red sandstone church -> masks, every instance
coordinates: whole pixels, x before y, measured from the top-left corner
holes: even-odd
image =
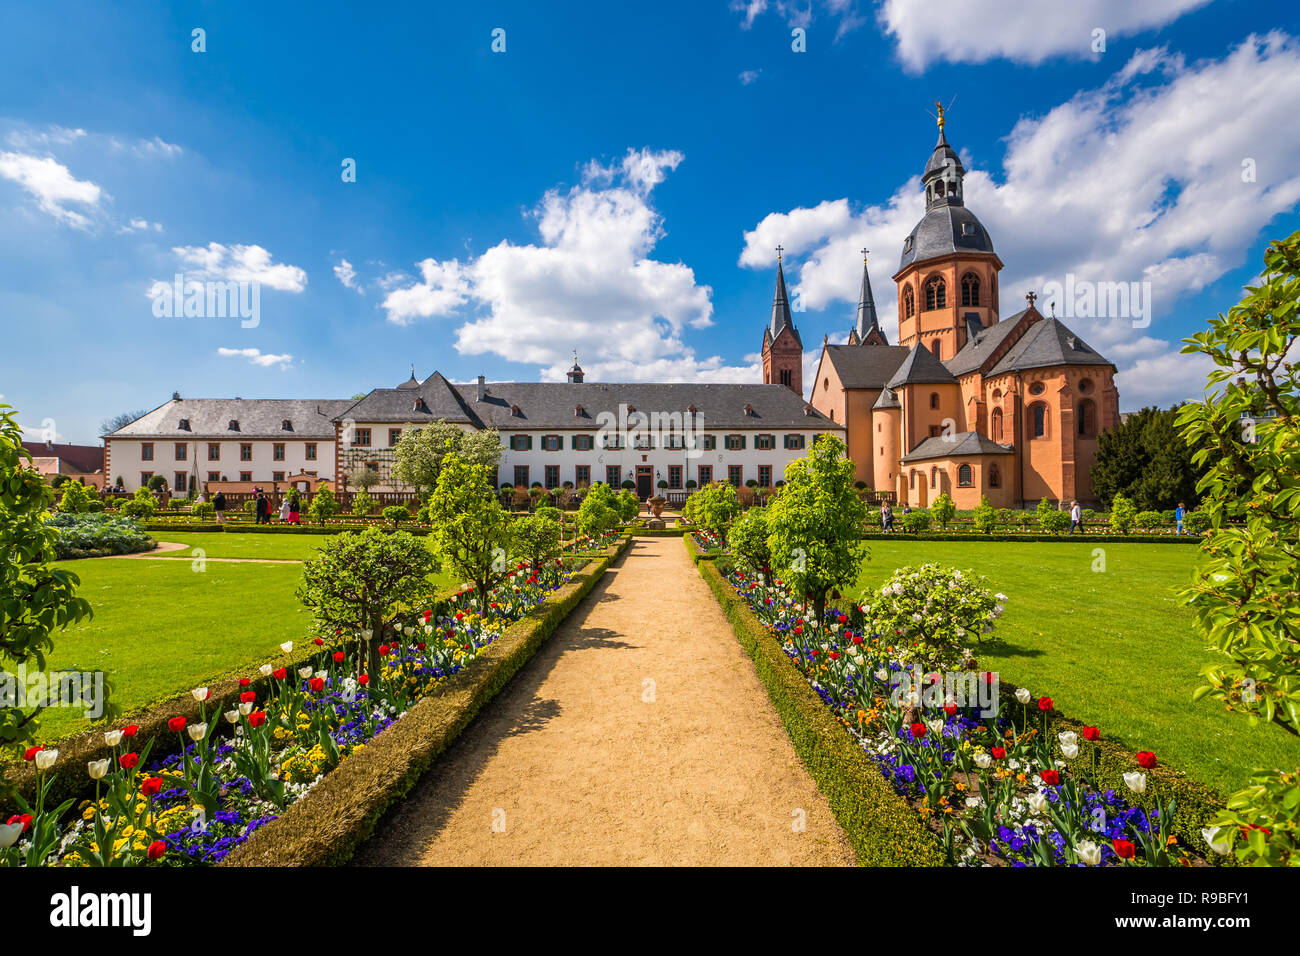
[[[898,501],[924,507],[946,491],[961,509],[974,508],[985,494],[994,507],[1016,507],[1040,500],[1095,502],[1090,473],[1096,454],[1099,433],[1120,423],[1114,366],[1056,318],[1042,316],[1029,293],[1026,308],[1004,320],[999,318],[999,259],[986,229],[963,202],[964,167],[945,137],[941,114],[939,140],[922,174],[927,213],[905,240],[897,273],[900,344],[891,347],[879,325],[865,260],[857,321],[846,345],[824,344],[810,398],[812,406],[846,428],[849,455],[856,464],[859,479],[875,490],[895,492]],[[762,355],[764,382],[784,384],[802,395],[802,344],[792,319],[780,262],[771,323],[764,333]]]

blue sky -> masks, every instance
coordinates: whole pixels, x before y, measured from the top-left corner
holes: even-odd
[[[1076,317],[1067,323],[1119,366],[1122,409],[1198,395],[1205,367],[1177,353],[1177,341],[1238,299],[1268,241],[1298,228],[1300,129],[1300,20],[1291,4],[1237,0],[1083,0],[1058,5],[1024,0],[825,0],[811,3],[701,1],[650,5],[497,3],[293,7],[242,3],[8,4],[0,39],[0,315],[8,348],[0,360],[0,394],[32,432],[52,426],[60,440],[92,441],[103,417],[185,396],[342,397],[438,370],[454,379],[557,379],[576,351],[592,379],[758,381],[757,354],[771,305],[775,245],[781,243],[810,367],[824,335],[842,341],[854,314],[864,244],[886,331],[897,328],[892,280],[903,240],[923,211],[918,178],[935,140],[933,101],[952,102],[947,132],[967,168],[966,197],[1003,259],[1001,314],[1018,312],[1024,292],[1073,275],[1086,282],[1151,282],[1151,323]],[[178,272],[195,279],[252,278],[261,284],[257,327],[227,318],[155,317],[149,291]],[[356,182],[341,180],[344,159],[356,160]],[[206,52],[193,52],[192,29],[204,30]],[[504,29],[505,52],[491,50],[495,29]]]

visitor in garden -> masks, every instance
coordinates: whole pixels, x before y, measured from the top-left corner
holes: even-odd
[[[881,503],[881,517],[882,533],[888,533],[892,531],[893,519],[893,515],[892,508],[887,501]]]
[[[288,498],[283,498],[279,510],[279,518],[282,523],[288,523],[290,515],[291,509],[290,503]]]
[[[255,517],[255,524],[259,524],[269,523],[269,502],[259,488],[256,492]]]
[[[226,509],[226,500],[223,492],[218,491],[213,500],[214,511],[217,523],[221,524],[224,523],[224,512]]]
[[[295,525],[300,523],[300,498],[296,491],[289,499],[289,523]]]
[[[1073,534],[1077,526],[1080,533],[1084,533],[1081,507],[1077,501],[1073,501],[1071,505],[1070,516],[1071,521],[1069,534]]]
[[[1180,502],[1175,510],[1174,516],[1176,523],[1176,535],[1183,535],[1183,524],[1186,511],[1184,503]]]

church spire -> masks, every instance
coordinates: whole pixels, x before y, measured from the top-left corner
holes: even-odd
[[[769,333],[774,340],[784,327],[793,327],[793,324],[781,259],[782,247],[778,246],[776,250],[778,254],[778,270]]]

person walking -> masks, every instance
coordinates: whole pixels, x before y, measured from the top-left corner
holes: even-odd
[[[289,497],[289,523],[295,525],[300,524],[300,497],[296,491]]]
[[[226,509],[226,500],[223,492],[218,491],[213,500],[214,513],[218,524],[224,524],[224,513]]]
[[[1082,513],[1080,505],[1077,501],[1072,501],[1070,512],[1070,520],[1071,522],[1069,532],[1072,536],[1076,527],[1082,535],[1084,531],[1082,523]]]
[[[1185,505],[1180,501],[1175,510],[1174,515],[1176,523],[1176,535],[1183,535],[1183,524],[1186,513]]]
[[[892,532],[893,518],[892,508],[887,500],[881,504],[881,521],[883,534]]]
[[[288,523],[291,510],[290,502],[287,497],[283,498],[279,510],[279,518],[281,522],[286,524]]]
[[[255,523],[259,525],[269,522],[269,503],[259,488],[256,493],[255,506]]]

